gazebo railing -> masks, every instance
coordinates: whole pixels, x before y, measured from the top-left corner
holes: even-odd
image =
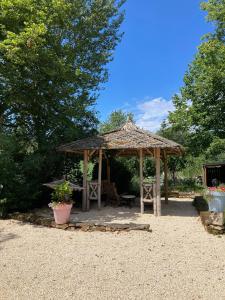
[[[142,183],[141,189],[142,187],[141,200],[140,198],[141,204],[141,208],[143,209],[142,214],[144,211],[144,204],[147,203],[151,203],[155,204],[156,194],[156,184],[154,183]]]
[[[90,201],[93,200],[98,200],[99,197],[98,192],[99,191],[98,186],[99,186],[98,181],[88,181],[87,184],[87,210],[91,209],[90,208]]]

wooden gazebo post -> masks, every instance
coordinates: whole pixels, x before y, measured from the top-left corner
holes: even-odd
[[[165,200],[165,204],[168,204],[168,163],[167,154],[165,150],[164,151],[164,186]]]
[[[160,148],[156,148],[155,152],[156,170],[156,212],[153,213],[157,216],[161,216],[161,199],[160,182]]]
[[[102,169],[102,149],[99,149],[99,158],[98,173],[98,209],[101,209],[101,185]]]
[[[87,196],[88,198],[87,191],[87,179],[88,163],[88,150],[84,150],[83,167],[83,190],[82,205],[82,209],[83,211],[87,210],[87,200],[88,202]]]
[[[207,186],[207,175],[206,166],[203,166],[203,184],[206,188]]]
[[[144,211],[143,195],[143,149],[140,149],[139,153],[139,157],[140,171],[140,200],[141,212],[143,215]]]

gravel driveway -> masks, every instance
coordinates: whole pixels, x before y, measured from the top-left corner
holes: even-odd
[[[162,217],[158,218],[148,215],[153,232],[124,232],[119,234],[115,233],[89,232],[69,232],[61,230],[39,227],[10,220],[0,220],[0,299],[36,300],[49,299],[152,299],[225,299],[225,236],[212,236],[205,232],[194,209],[191,205],[191,200],[185,199],[172,201]]]

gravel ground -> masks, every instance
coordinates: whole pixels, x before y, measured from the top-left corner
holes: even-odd
[[[212,236],[205,232],[189,199],[182,200],[175,200],[169,204],[168,208],[164,208],[164,216],[158,218],[145,214],[143,218],[148,217],[153,231],[152,233],[140,232],[105,233],[101,232],[72,232],[35,226],[11,220],[0,220],[0,299],[38,300],[45,299],[161,299],[225,299],[225,236]]]

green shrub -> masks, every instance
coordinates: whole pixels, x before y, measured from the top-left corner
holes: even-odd
[[[51,196],[52,196],[52,200],[50,204],[49,203],[49,207],[54,207],[59,204],[68,203],[68,204],[72,203],[71,198],[73,190],[72,189],[68,181],[66,181],[62,183],[56,186],[56,187],[52,193]]]
[[[130,182],[129,189],[129,193],[136,195],[139,195],[140,193],[140,177],[136,175],[134,175],[131,180]]]
[[[190,178],[186,178],[184,179],[177,179],[175,185],[174,182],[171,180],[169,180],[169,189],[172,191],[189,192],[202,192],[204,189],[205,188],[201,185],[197,183],[196,183],[195,179]]]
[[[42,183],[49,181],[54,175],[59,174],[60,169],[62,169],[62,163],[59,158],[60,156],[52,150],[50,151],[44,150],[41,152],[34,147],[32,148],[31,143],[28,144],[19,142],[15,136],[4,135],[0,135],[0,183],[3,187],[1,194],[1,198],[7,199],[7,211],[25,211],[38,206],[42,203]]]

